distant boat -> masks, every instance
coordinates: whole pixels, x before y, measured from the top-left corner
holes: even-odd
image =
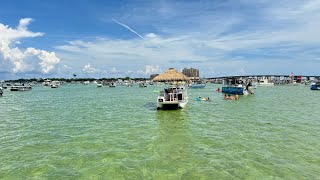
[[[205,83],[201,81],[194,81],[196,82],[192,82],[189,86],[189,88],[205,88],[206,87],[206,83]]]
[[[52,81],[48,79],[44,79],[43,86],[51,86],[51,83]]]
[[[298,86],[302,84],[300,83],[299,83],[295,80],[293,80],[289,83],[285,85],[290,86]]]
[[[147,86],[146,82],[140,82],[139,85],[139,87],[147,87]]]
[[[274,86],[274,83],[270,83],[268,79],[266,78],[262,79],[261,79],[257,82],[259,82],[258,85],[259,86]]]
[[[157,109],[172,109],[183,108],[187,105],[188,101],[188,98],[187,91],[184,86],[174,85],[172,85],[168,88],[164,88],[164,90],[161,90],[158,97],[157,102]]]
[[[51,88],[56,88],[60,87],[61,84],[60,81],[52,81],[51,84]]]
[[[20,84],[13,84],[15,85],[11,86],[10,90],[13,91],[28,91],[32,89],[32,86],[28,85]]]
[[[83,84],[85,85],[89,85],[90,83],[90,81],[84,81]]]
[[[116,87],[116,83],[112,82],[110,84],[109,82],[109,87]]]
[[[97,87],[102,87],[103,85],[104,84],[98,83],[97,82]]]
[[[233,79],[224,79],[223,82],[222,92],[227,94],[231,94],[246,95],[254,94],[254,88],[252,85],[251,79],[244,79],[246,80],[231,78]]]
[[[320,90],[320,82],[315,82],[317,83],[312,83],[312,84],[310,88],[312,90]]]

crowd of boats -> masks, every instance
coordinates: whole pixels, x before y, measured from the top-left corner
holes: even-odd
[[[165,88],[164,88],[156,93],[160,93],[157,98],[157,109],[170,109],[183,108],[187,105],[188,101],[188,97],[187,88],[205,88],[208,81],[197,81],[183,82],[171,82],[165,83]],[[275,84],[267,79],[263,79],[257,80],[250,78],[227,78],[223,79],[221,89],[219,87],[216,91],[226,94],[241,95],[247,96],[248,95],[252,95],[255,93],[255,89],[260,86],[275,86]],[[27,91],[32,90],[32,86],[45,86],[53,88],[58,88],[62,85],[67,83],[49,79],[45,79],[41,84],[33,82],[18,83],[2,82],[0,85],[0,96],[2,96],[4,89],[10,89],[10,91]],[[114,82],[102,81],[85,81],[76,83],[86,85],[93,84],[97,87],[110,87],[114,88],[118,85],[130,87],[137,83],[140,88],[144,88],[155,85],[153,81],[142,81],[138,82],[130,81],[118,81]],[[311,86],[306,83],[303,84],[292,81],[291,84],[286,84],[289,85],[309,85],[311,90],[320,90],[320,82],[312,82]]]

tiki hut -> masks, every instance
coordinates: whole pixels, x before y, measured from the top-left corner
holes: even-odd
[[[185,81],[189,82],[190,80],[191,79],[182,73],[178,71],[173,68],[170,68],[170,69],[163,73],[157,76],[152,80],[155,81],[159,82],[170,81]]]

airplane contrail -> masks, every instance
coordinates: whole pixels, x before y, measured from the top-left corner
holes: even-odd
[[[143,39],[146,39],[144,37],[132,29],[128,26],[115,20],[116,19],[112,19],[114,22],[124,27],[132,32],[138,36]]]

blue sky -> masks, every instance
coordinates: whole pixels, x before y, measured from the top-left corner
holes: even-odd
[[[290,0],[268,1],[263,0],[251,1],[247,0],[233,1],[224,0],[192,1],[128,1],[68,0],[45,1],[39,0],[3,0],[0,6],[0,79],[7,79],[41,77],[71,77],[74,73],[81,77],[147,77],[154,73],[160,73],[171,67],[181,70],[185,67],[199,68],[201,77],[210,77],[230,75],[259,74],[286,74],[319,75],[320,59],[320,37],[318,33],[320,26],[320,0]]]

